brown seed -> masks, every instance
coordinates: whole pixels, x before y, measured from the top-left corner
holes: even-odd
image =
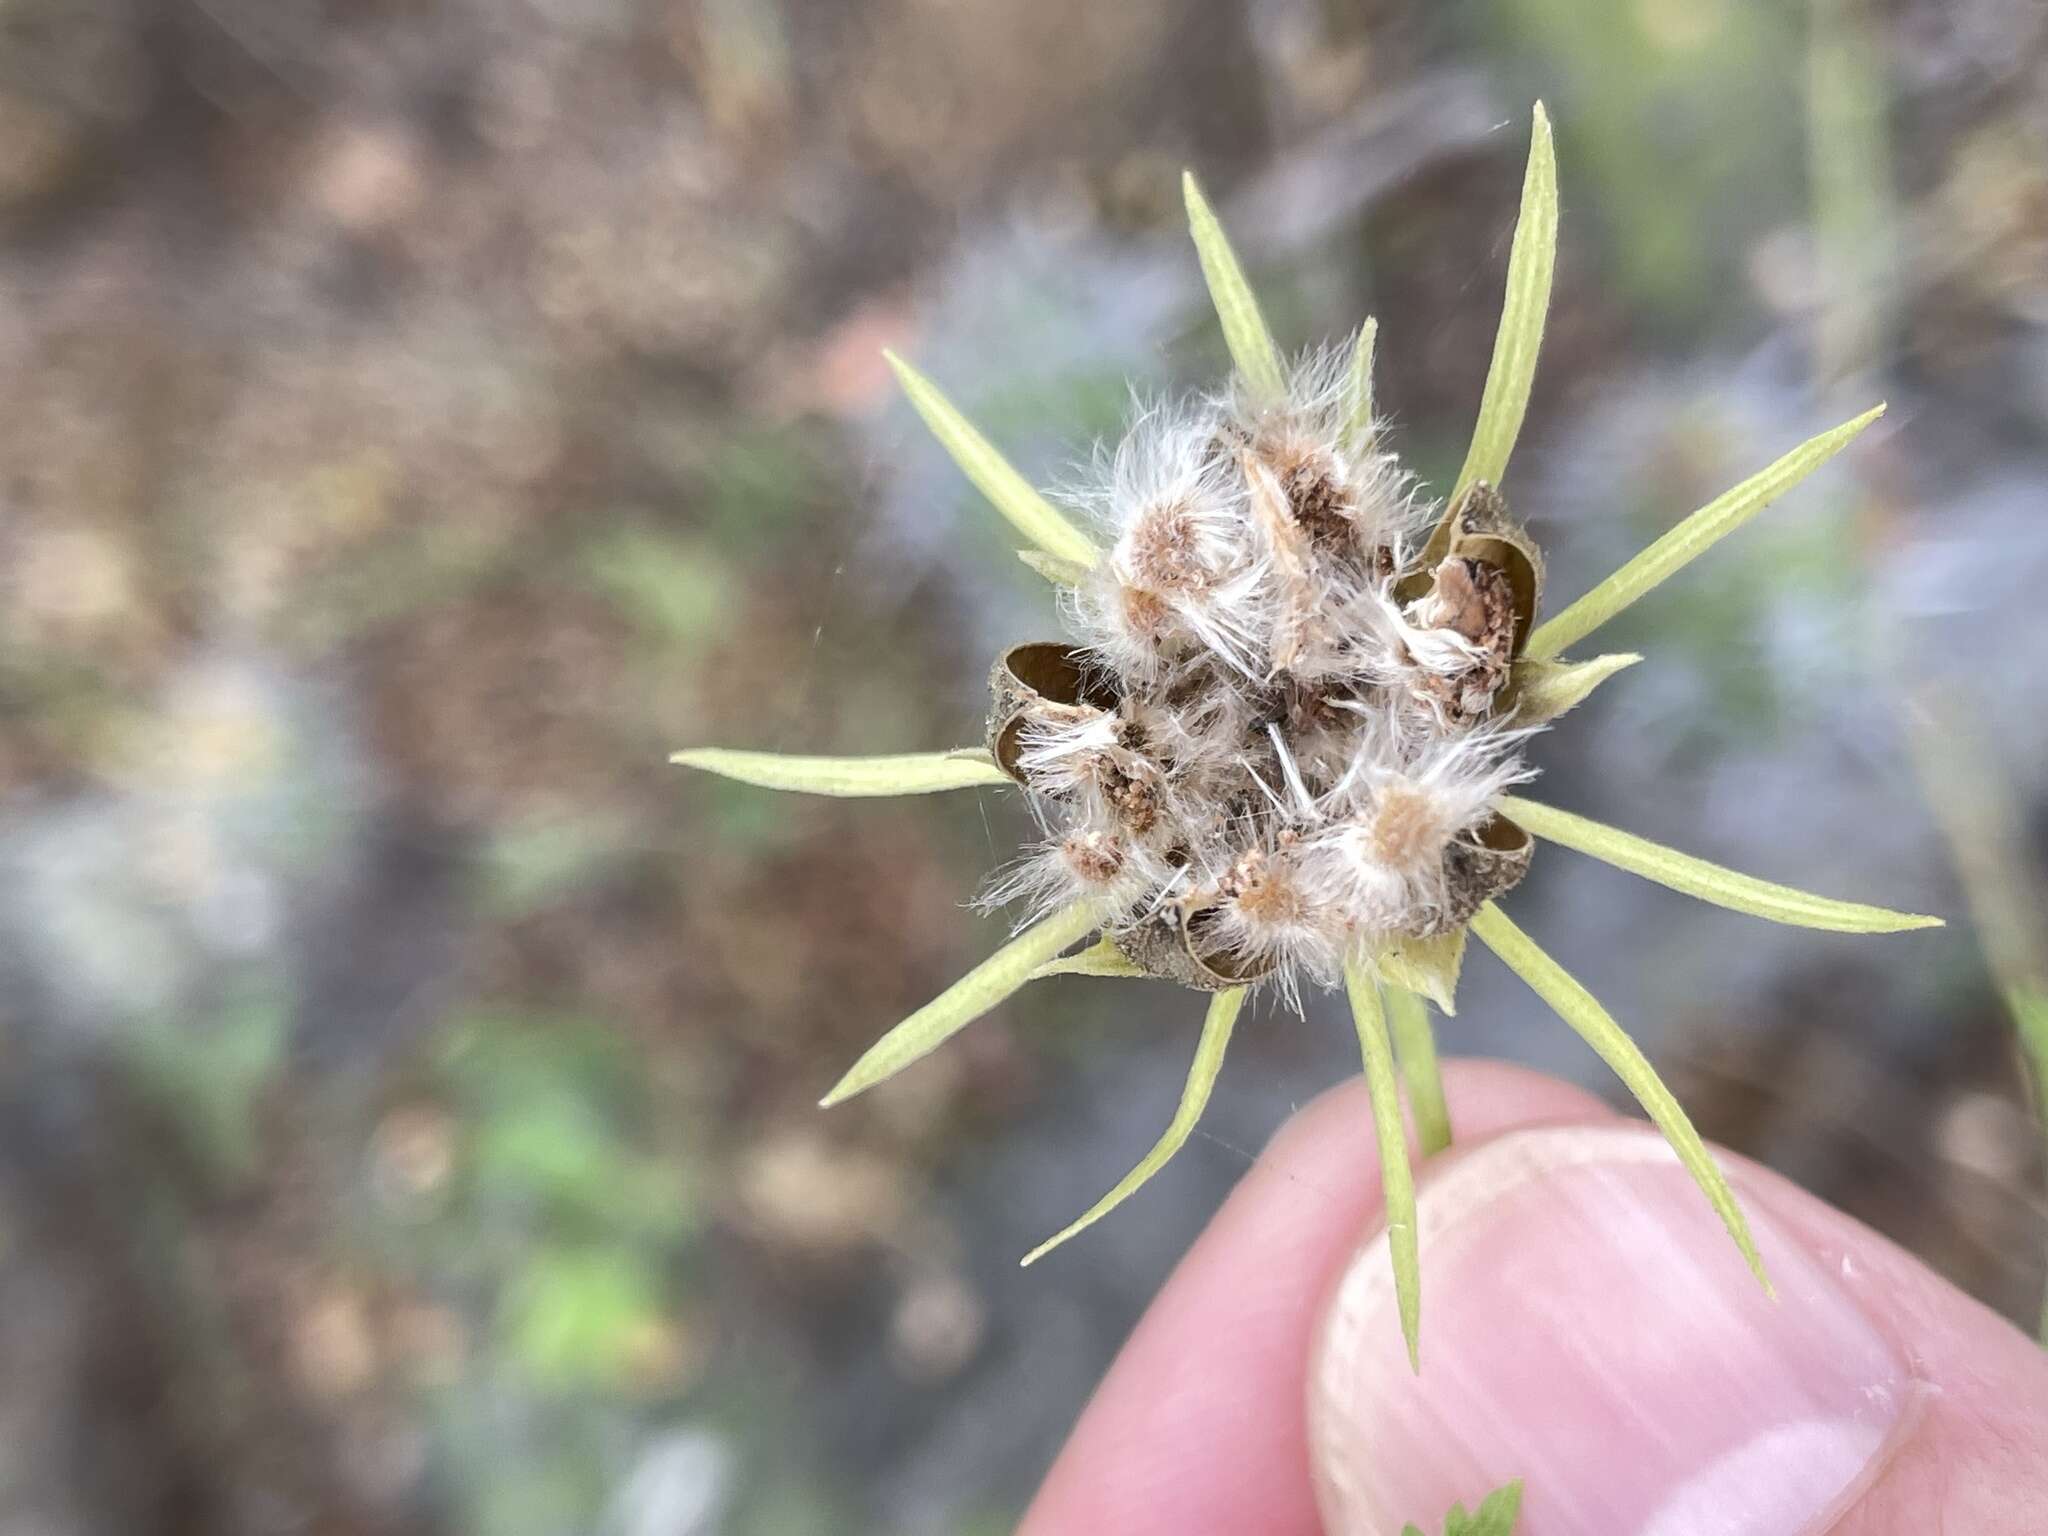
[[[1272,859],[1261,850],[1253,849],[1238,858],[1224,881],[1224,892],[1233,898],[1240,915],[1254,922],[1275,925],[1301,921],[1306,912],[1306,905],[1291,872],[1283,862]]]
[[[1285,490],[1295,520],[1320,552],[1340,558],[1358,554],[1353,500],[1323,467],[1311,464],[1296,468],[1286,477]]]
[[[1429,794],[1411,785],[1395,783],[1382,790],[1375,805],[1371,833],[1372,852],[1378,861],[1404,874],[1414,874],[1432,866],[1440,858],[1448,833]]]
[[[1452,630],[1476,647],[1479,653],[1469,668],[1446,676],[1425,676],[1421,681],[1422,690],[1453,719],[1466,720],[1485,714],[1510,673],[1516,621],[1514,588],[1508,574],[1485,561],[1452,556],[1439,564],[1430,593],[1412,610],[1416,622],[1426,627]]]
[[[1157,592],[1138,586],[1126,585],[1121,588],[1121,602],[1126,622],[1132,631],[1155,643],[1163,636],[1171,616],[1171,611]]]
[[[1123,828],[1133,836],[1141,837],[1150,832],[1157,823],[1162,799],[1162,789],[1157,773],[1141,767],[1135,774],[1105,760],[1103,776],[1106,794]]]
[[[1095,830],[1069,834],[1062,842],[1061,850],[1066,862],[1080,880],[1090,885],[1104,885],[1114,879],[1122,870],[1126,856],[1121,842],[1111,834]]]
[[[1156,504],[1141,514],[1129,531],[1123,553],[1137,585],[1162,591],[1194,590],[1207,584],[1208,575],[1199,558],[1191,510],[1181,501]]]

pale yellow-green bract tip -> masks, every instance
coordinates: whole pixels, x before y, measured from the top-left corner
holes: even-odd
[[[1278,401],[1285,393],[1285,377],[1280,353],[1262,314],[1255,295],[1219,221],[1191,171],[1183,171],[1183,190],[1190,231],[1228,349],[1239,375],[1261,400]]]
[[[1106,1216],[1153,1177],[1172,1158],[1192,1134],[1207,1103],[1222,1064],[1224,1055],[1245,997],[1245,988],[1232,988],[1212,995],[1196,1052],[1178,1108],[1166,1131],[1142,1160],[1084,1214],[1022,1257],[1019,1267],[1027,1267]]]
[[[1833,457],[1886,412],[1882,403],[1857,417],[1806,441],[1678,523],[1564,610],[1538,627],[1525,644],[1525,657],[1534,660],[1554,658],[1741,527]]]
[[[1455,482],[1448,505],[1454,508],[1470,485],[1483,480],[1499,488],[1516,444],[1531,393],[1545,328],[1555,267],[1559,221],[1559,195],[1553,138],[1547,113],[1540,101],[1534,107],[1529,153],[1494,347],[1466,460]]]
[[[931,381],[892,350],[881,352],[916,411],[956,464],[996,510],[1040,550],[1074,567],[1091,568],[1099,556],[1092,541],[1051,505],[1028,481],[1006,460]]]
[[[1943,926],[1941,918],[1834,899],[1737,872],[1587,818],[1517,796],[1503,795],[1494,803],[1507,818],[1537,838],[1569,848],[1708,903],[1787,925],[1840,933],[1885,934]]]
[[[1028,982],[1039,968],[1100,926],[1100,904],[1086,899],[1059,910],[1023,932],[900,1023],[869,1048],[819,1104],[827,1109],[889,1078],[938,1047],[960,1029],[996,1006]]]
[[[819,757],[701,747],[672,753],[669,762],[763,788],[836,797],[880,797],[937,792],[961,788],[1006,786],[1012,781],[985,753],[975,749],[865,757]]]

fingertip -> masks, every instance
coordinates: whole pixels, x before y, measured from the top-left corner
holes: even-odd
[[[2005,1516],[2048,1493],[2048,1371],[2033,1344],[1914,1260],[1790,1183],[1720,1152],[1776,1284],[1768,1297],[1670,1149],[1646,1127],[1613,1122],[1523,1129],[1479,1144],[1440,1166],[1417,1202],[1433,1316],[1432,1368],[1418,1383],[1404,1368],[1386,1235],[1369,1237],[1342,1268],[1311,1353],[1309,1445],[1327,1536],[1389,1531],[1522,1476],[1528,1480],[1528,1536],[1577,1529],[1768,1536],[1794,1531],[1961,1529],[2006,1536],[2039,1528]],[[2007,1506],[1971,1501],[1967,1489],[2004,1488]]]
[[[1092,1399],[1021,1528],[1021,1536],[1055,1536],[1094,1530],[1196,1536],[1257,1530],[1265,1536],[1311,1536],[1320,1531],[1308,1474],[1304,1385],[1316,1316],[1342,1265],[1380,1212],[1379,1167],[1370,1103],[1362,1080],[1354,1079],[1319,1094],[1281,1127],[1163,1288]],[[1443,1080],[1459,1142],[1480,1142],[1510,1126],[1613,1118],[1611,1109],[1583,1089],[1495,1060],[1446,1061]]]

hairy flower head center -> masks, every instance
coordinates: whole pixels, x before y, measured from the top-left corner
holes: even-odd
[[[991,901],[1026,897],[1048,911],[1081,897],[1102,901],[1112,937],[1141,967],[1215,988],[1272,977],[1292,993],[1303,977],[1331,986],[1348,958],[1453,927],[1520,876],[1526,860],[1483,846],[1497,794],[1528,775],[1506,682],[1534,602],[1535,553],[1489,486],[1472,486],[1448,522],[1419,497],[1372,422],[1352,411],[1341,353],[1314,354],[1291,371],[1278,401],[1240,389],[1147,412],[1074,499],[1095,525],[1107,555],[1062,591],[1071,645],[1019,647],[997,664],[989,743],[999,765],[1025,788],[1046,835],[1036,852],[992,887]]]

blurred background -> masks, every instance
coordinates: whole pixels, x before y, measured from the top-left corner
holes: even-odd
[[[1120,1176],[1170,1116],[1201,1008],[1158,983],[1045,982],[882,1091],[827,1116],[814,1101],[867,1042],[994,946],[1003,929],[963,908],[1021,831],[999,794],[861,803],[780,798],[668,768],[669,750],[710,743],[851,754],[975,742],[994,652],[1054,632],[1049,593],[890,388],[878,348],[910,354],[1030,472],[1057,480],[1143,391],[1207,381],[1224,361],[1179,212],[1178,169],[1204,175],[1290,347],[1381,317],[1379,393],[1415,466],[1441,485],[1460,459],[1492,337],[1534,97],[1556,116],[1565,205],[1556,308],[1509,495],[1551,549],[1556,600],[1808,434],[1888,397],[1891,414],[1851,454],[1601,637],[1649,654],[1541,745],[1547,798],[1762,875],[1951,918],[1947,930],[1872,941],[1768,928],[1548,849],[1512,908],[1643,1040],[1708,1134],[1792,1173],[2033,1328],[2048,1236],[2023,1026],[2047,1035],[2040,887],[2048,815],[2048,10],[2024,0],[212,0],[0,0],[0,1533],[736,1536],[1005,1531],[1145,1298],[1279,1121],[1356,1066],[1348,1023],[1263,1008],[1239,1042],[1200,1139],[1119,1216],[1025,1274],[1015,1260]],[[1570,1032],[1479,956],[1444,1041],[1611,1087]]]

